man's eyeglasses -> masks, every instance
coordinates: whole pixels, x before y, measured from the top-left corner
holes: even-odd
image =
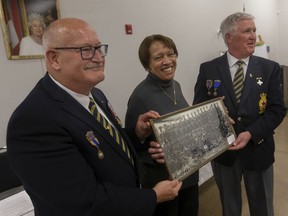
[[[101,44],[103,45],[96,46],[92,46],[74,47],[58,47],[53,49],[58,50],[76,50],[80,51],[81,55],[81,58],[84,60],[90,60],[94,57],[96,50],[102,56],[100,57],[105,57],[107,55],[108,49],[108,45],[106,44]]]

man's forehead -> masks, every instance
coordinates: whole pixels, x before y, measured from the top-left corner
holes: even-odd
[[[61,26],[60,28],[56,29],[56,32],[54,32],[60,36],[60,37],[62,36],[68,39],[69,38],[76,39],[80,38],[79,39],[89,38],[88,37],[98,38],[98,36],[95,30],[89,26],[74,26],[76,27],[70,26]]]

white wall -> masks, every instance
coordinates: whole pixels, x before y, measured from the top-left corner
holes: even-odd
[[[285,32],[279,26],[286,25],[287,30],[287,5],[286,0],[280,0],[281,12],[286,6],[286,14],[280,12],[281,17],[280,21],[277,12],[279,8],[277,0],[248,0],[244,1],[218,0],[216,4],[215,0],[144,0],[108,0],[104,1],[96,0],[87,0],[83,1],[73,0],[59,0],[60,12],[61,17],[73,17],[82,18],[95,27],[103,43],[109,43],[109,50],[106,59],[106,79],[99,86],[106,94],[123,122],[128,98],[135,86],[145,77],[146,73],[140,64],[137,53],[140,42],[148,35],[159,33],[171,37],[175,42],[179,52],[178,65],[176,79],[181,83],[184,94],[190,105],[193,97],[193,90],[200,63],[218,56],[218,52],[226,49],[222,38],[217,35],[217,31],[223,18],[232,13],[242,10],[244,2],[246,11],[255,15],[258,32],[262,35],[264,40],[271,48],[270,58],[287,64],[287,55],[283,48]],[[0,78],[0,111],[0,146],[5,145],[7,121],[14,110],[45,72],[44,60],[7,60],[6,57],[2,34],[0,34],[0,63],[1,67]],[[133,35],[125,35],[124,24],[133,24]],[[279,33],[283,34],[283,38]]]
[[[279,0],[279,62],[283,65],[288,65],[288,39],[287,41],[288,33],[288,1],[286,0]]]

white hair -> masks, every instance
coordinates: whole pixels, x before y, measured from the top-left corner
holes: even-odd
[[[44,29],[46,28],[46,25],[44,21],[44,17],[40,14],[35,12],[32,12],[32,13],[28,15],[28,24],[29,30],[32,26],[32,22],[35,20],[36,20],[40,21]]]
[[[237,12],[233,14],[224,19],[221,24],[220,29],[223,38],[225,43],[227,44],[226,41],[226,34],[229,33],[234,33],[237,29],[237,22],[241,20],[253,20],[255,19],[253,15],[246,13],[241,12]]]

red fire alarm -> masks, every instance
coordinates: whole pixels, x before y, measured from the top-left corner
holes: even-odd
[[[130,24],[125,24],[125,30],[126,34],[128,34],[132,35],[132,25]]]

